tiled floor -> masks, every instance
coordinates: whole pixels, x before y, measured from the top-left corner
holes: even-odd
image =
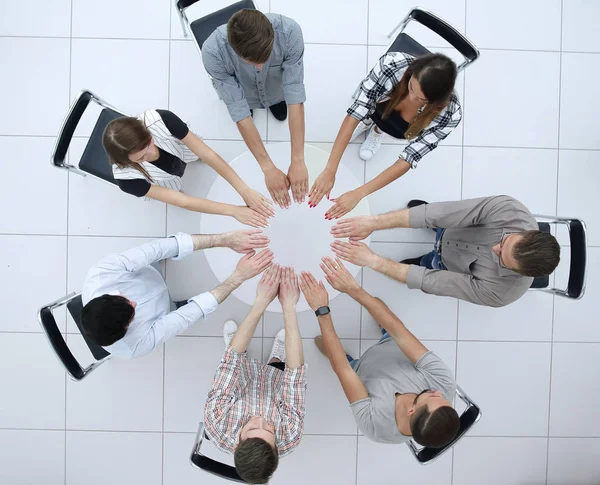
[[[600,481],[600,334],[595,300],[600,297],[600,139],[597,128],[600,39],[597,28],[600,3],[588,0],[422,0],[421,5],[438,13],[468,35],[480,48],[482,58],[460,75],[457,85],[465,114],[463,123],[418,169],[369,199],[375,213],[402,207],[412,197],[439,200],[507,193],[522,199],[534,212],[582,217],[589,224],[589,286],[584,300],[574,302],[535,292],[504,309],[486,309],[450,299],[419,294],[368,270],[358,277],[366,289],[385,300],[410,328],[456,370],[458,382],[483,407],[483,419],[455,449],[430,466],[420,467],[405,447],[375,444],[358,433],[342,392],[327,363],[312,344],[317,328],[310,314],[301,315],[306,359],[309,364],[306,433],[300,448],[282,462],[272,484],[357,485],[409,483],[455,485],[597,485]],[[110,362],[81,384],[67,380],[36,323],[37,307],[80,287],[86,271],[99,257],[181,229],[194,232],[199,217],[160,203],[142,202],[99,182],[50,168],[49,158],[55,136],[71,100],[82,87],[90,89],[131,114],[150,108],[171,108],[229,161],[246,149],[211,87],[194,45],[183,37],[171,0],[31,0],[27,3],[0,1],[0,96],[4,115],[0,120],[0,150],[7,182],[0,193],[1,317],[0,322],[0,483],[64,485],[174,485],[223,483],[188,466],[188,456],[210,382],[221,352],[221,327],[226,318],[242,319],[248,307],[232,296],[212,317],[145,358],[131,362]],[[414,0],[259,0],[259,8],[292,16],[302,25],[306,42],[307,141],[329,150],[355,87],[387,43],[385,35],[413,5]],[[378,331],[368,314],[346,298],[333,303],[345,347],[356,355],[373,343]],[[210,288],[215,282],[202,253],[185,262],[167,263],[167,278],[175,299]],[[430,231],[397,230],[374,235],[372,248],[395,259],[421,254],[433,240]],[[375,159],[364,166],[353,145],[343,159],[370,180],[397,157],[398,145],[389,138]],[[255,358],[265,354],[281,321],[269,314],[249,349]],[[257,111],[255,121],[266,141],[288,140],[288,127]],[[206,192],[215,175],[196,166],[186,177],[186,187]],[[84,355],[84,343],[63,312],[58,319],[77,355]],[[70,150],[73,160],[82,152],[92,122],[85,119]],[[447,45],[424,31],[413,34],[426,45],[446,51]],[[192,18],[221,4],[224,0],[204,0],[189,13]],[[567,277],[564,264],[556,273],[560,283]]]

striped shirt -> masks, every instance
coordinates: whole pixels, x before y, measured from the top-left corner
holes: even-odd
[[[282,371],[274,367],[249,358],[245,354],[239,354],[229,347],[224,353],[214,378],[213,385],[206,402],[204,420],[205,430],[210,439],[219,449],[230,454],[238,442],[241,429],[252,416],[261,416],[275,428],[276,445],[280,456],[285,456],[299,445],[303,431],[305,408],[306,378],[305,373],[306,365],[295,369],[286,368]]]
[[[415,58],[407,54],[399,52],[391,52],[382,56],[360,85],[358,94],[353,103],[347,111],[348,115],[360,121],[367,119],[375,112],[377,104],[389,100],[392,90],[399,83],[407,68]],[[446,138],[460,123],[462,116],[461,106],[455,91],[447,105],[418,136],[411,140],[398,157],[411,164],[411,168],[415,168],[422,157],[436,148],[439,142]]]

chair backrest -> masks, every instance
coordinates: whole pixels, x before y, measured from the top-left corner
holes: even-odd
[[[568,283],[566,292],[568,297],[578,299],[582,297],[585,290],[587,255],[587,242],[586,227],[583,221],[576,219],[571,219],[568,223],[570,242],[571,255],[570,260],[570,267]]]
[[[479,51],[475,45],[456,29],[446,21],[432,13],[418,7],[414,7],[399,25],[400,29],[398,36],[392,42],[386,52],[393,51],[406,52],[413,55],[423,55],[430,52],[409,36],[402,33],[407,24],[412,20],[416,21],[434,32],[445,40],[457,50],[466,60],[457,67],[459,72],[479,57]],[[408,37],[413,44],[412,47],[405,38],[401,38],[402,35]],[[412,48],[413,52],[401,49],[407,47]]]
[[[204,440],[211,440],[204,431],[204,426],[203,422],[200,422],[193,448],[190,457],[190,461],[192,465],[206,472],[228,480],[240,483],[246,483],[239,475],[234,467],[224,463],[220,462],[201,453],[201,446]]]
[[[112,174],[112,169],[102,145],[102,135],[105,127],[111,120],[127,114],[113,107],[90,91],[82,90],[72,104],[59,132],[51,160],[53,165],[59,168],[64,168],[77,171],[77,169],[86,172],[110,183],[115,183]],[[75,131],[91,101],[103,108],[90,137],[78,166],[70,165],[64,162]]]
[[[82,367],[69,348],[58,326],[53,314],[53,310],[66,304],[68,309],[81,332],[81,310],[82,306],[81,297],[81,293],[72,293],[40,308],[38,312],[38,319],[44,331],[53,350],[69,375],[75,380],[81,380],[93,370],[97,366],[110,358],[110,354],[105,350],[89,341],[83,333],[84,338],[94,357],[98,360],[86,368]]]
[[[419,463],[423,465],[428,464],[455,445],[470,429],[482,416],[481,410],[464,392],[461,388],[457,386],[456,394],[467,406],[460,416],[460,425],[458,433],[450,443],[443,447],[439,448],[419,447],[412,439],[407,442],[409,448]]]
[[[235,13],[243,9],[249,9],[256,10],[255,3],[251,0],[241,0],[219,10],[197,19],[190,23],[189,27],[192,32],[198,47],[201,51],[204,41],[220,26],[226,24]],[[185,9],[194,4],[200,0],[179,0],[176,4],[181,14],[187,23],[187,18],[183,13]]]

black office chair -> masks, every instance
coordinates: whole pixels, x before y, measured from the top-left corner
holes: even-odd
[[[221,478],[240,483],[246,483],[238,474],[235,467],[222,463],[205,455],[202,454],[200,450],[202,444],[205,438],[208,442],[209,438],[204,431],[204,423],[200,422],[198,430],[196,435],[194,445],[190,457],[190,461],[192,465],[206,472],[217,476]]]
[[[550,233],[550,224],[562,224],[566,226],[569,232],[570,246],[570,264],[568,281],[566,289],[559,289],[555,287],[550,287],[550,280],[549,276],[535,278],[530,288],[532,290],[539,290],[560,296],[574,299],[578,299],[582,298],[585,292],[587,257],[587,237],[586,226],[583,220],[550,216],[535,215],[540,230],[545,232]]]
[[[54,167],[65,169],[82,176],[88,174],[115,185],[111,166],[102,144],[102,136],[107,124],[114,119],[127,115],[120,111],[89,91],[83,89],[74,100],[59,132],[51,160]],[[91,101],[103,108],[96,122],[82,156],[77,165],[67,164],[65,159],[76,128],[88,106]]]
[[[188,37],[190,31],[193,35],[197,46],[200,52],[205,41],[218,27],[227,23],[233,14],[242,9],[252,9],[257,10],[252,0],[241,0],[213,13],[197,19],[190,23],[185,12],[187,8],[197,3],[200,0],[175,0],[175,5],[179,15],[184,36]]]
[[[38,319],[45,333],[52,348],[67,372],[73,380],[78,381],[83,379],[99,366],[111,358],[111,354],[90,340],[82,330],[81,323],[81,315],[83,307],[81,293],[77,293],[73,292],[66,296],[46,305],[39,309],[38,314]],[[91,353],[96,360],[92,364],[87,367],[82,367],[72,353],[59,329],[53,314],[53,310],[65,304],[83,337]]]
[[[467,406],[460,416],[460,426],[459,431],[454,439],[448,444],[441,448],[436,448],[422,447],[411,439],[406,443],[416,460],[422,465],[429,464],[455,445],[470,429],[475,423],[479,421],[482,415],[480,408],[469,398],[458,385],[456,389],[456,394]]]

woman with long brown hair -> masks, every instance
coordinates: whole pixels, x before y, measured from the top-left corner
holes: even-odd
[[[113,175],[117,184],[123,191],[139,197],[147,197],[190,210],[198,212],[230,216],[242,223],[255,227],[266,227],[268,219],[273,215],[272,202],[258,192],[250,188],[224,160],[188,128],[187,124],[172,112],[165,110],[148,110],[138,117],[123,117],[115,119],[108,124],[103,135],[103,144],[113,169]],[[198,160],[204,162],[230,183],[243,199],[245,205],[235,206],[188,195],[181,191],[181,178],[185,172],[186,164]]]
[[[315,207],[324,196],[329,196],[335,182],[335,175],[342,156],[350,141],[369,129],[367,137],[360,147],[359,155],[364,161],[371,160],[386,133],[395,138],[409,140],[397,161],[368,183],[333,200],[335,204],[327,211],[326,218],[335,219],[343,216],[355,207],[361,199],[385,186],[402,176],[411,168],[415,168],[422,157],[437,147],[438,143],[449,135],[460,122],[462,115],[460,104],[454,89],[457,72],[455,62],[441,54],[431,54],[417,58],[404,53],[394,52],[383,55],[361,84],[358,95],[349,109],[337,136],[326,167],[315,181],[310,191],[309,206]]]

